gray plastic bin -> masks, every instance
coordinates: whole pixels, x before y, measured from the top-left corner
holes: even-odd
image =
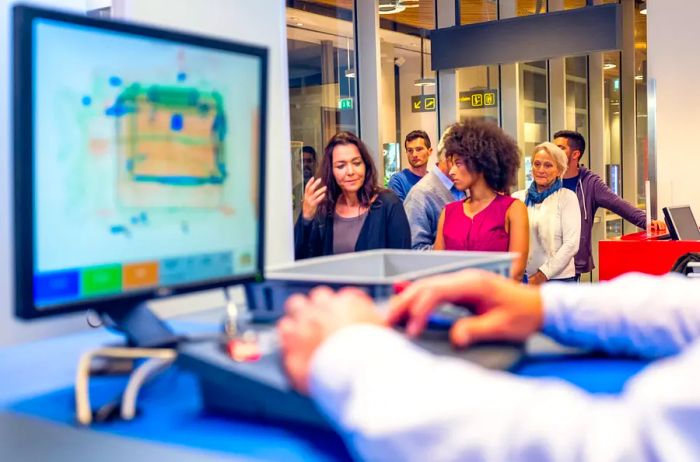
[[[352,286],[361,288],[376,300],[381,301],[392,295],[394,284],[401,281],[410,281],[433,275],[471,268],[477,268],[497,273],[509,278],[511,264],[517,254],[504,252],[413,251],[409,250],[390,250],[386,249],[360,252],[302,260],[287,265],[269,268],[265,274],[265,283],[247,285],[248,308],[255,321],[274,321],[282,315],[284,302],[292,293],[307,293],[315,286],[326,285],[336,289],[345,286]]]
[[[378,250],[305,260],[272,269],[266,273],[266,283],[247,285],[250,309],[256,321],[273,321],[281,316],[284,302],[289,295],[296,292],[305,293],[319,284],[326,284],[335,288],[349,285],[361,288],[380,301],[393,293],[393,283],[470,268],[479,268],[508,276],[515,254],[474,252],[425,252],[394,250]],[[180,347],[178,361],[181,366],[193,371],[199,376],[204,406],[213,411],[279,422],[305,425],[327,429],[333,428],[311,400],[293,390],[281,366],[281,355],[275,343],[277,339],[274,325],[256,322],[253,326],[260,338],[268,338],[275,346],[258,361],[250,363],[232,361],[217,342],[206,342],[187,344]],[[507,370],[513,367],[522,357],[524,349],[522,344],[504,343],[478,344],[464,350],[454,350],[449,342],[447,330],[442,330],[431,335],[428,331],[413,341],[419,346],[434,354],[466,360],[489,368]]]

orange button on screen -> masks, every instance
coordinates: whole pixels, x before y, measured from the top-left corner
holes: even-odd
[[[143,262],[145,263],[127,264],[123,265],[123,289],[138,288],[158,285],[158,262]]]

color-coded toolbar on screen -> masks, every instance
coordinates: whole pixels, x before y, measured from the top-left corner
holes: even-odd
[[[157,261],[151,261],[105,265],[36,274],[34,280],[34,299],[37,306],[49,306],[56,303],[64,303],[73,300],[79,300],[159,286],[171,286],[211,279],[228,277],[234,274],[234,256],[232,252],[221,252],[189,256],[168,258]]]

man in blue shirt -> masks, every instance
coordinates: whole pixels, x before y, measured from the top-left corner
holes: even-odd
[[[435,241],[439,217],[446,204],[460,200],[464,200],[466,196],[464,192],[457,189],[448,175],[452,165],[445,155],[444,140],[449,132],[448,128],[443,134],[437,148],[438,164],[429,172],[410,190],[404,202],[404,206],[409,222],[411,230],[412,248],[416,250],[431,250]]]
[[[394,174],[389,180],[388,187],[397,194],[401,201],[404,201],[411,188],[423,177],[427,174],[427,169],[428,161],[432,151],[430,139],[426,132],[420,130],[416,130],[411,132],[406,136],[404,145],[410,167]]]

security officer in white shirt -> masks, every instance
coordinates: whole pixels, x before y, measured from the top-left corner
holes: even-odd
[[[287,315],[279,324],[286,370],[297,390],[310,395],[342,434],[357,458],[384,461],[582,461],[700,461],[700,282],[677,275],[658,277],[634,274],[596,285],[547,284],[536,288],[517,284],[491,273],[472,270],[429,278],[414,283],[392,301],[388,320],[379,317],[371,299],[358,290],[317,288],[308,297],[294,296],[287,301]],[[567,345],[604,350],[612,354],[633,354],[648,358],[667,358],[654,363],[630,381],[619,397],[592,396],[571,385],[557,381],[528,379],[484,369],[463,361],[431,355],[385,325],[408,315],[407,334],[419,336],[432,309],[445,302],[470,305],[477,315],[457,321],[450,332],[452,343],[462,347],[484,340],[524,340],[538,330]]]

